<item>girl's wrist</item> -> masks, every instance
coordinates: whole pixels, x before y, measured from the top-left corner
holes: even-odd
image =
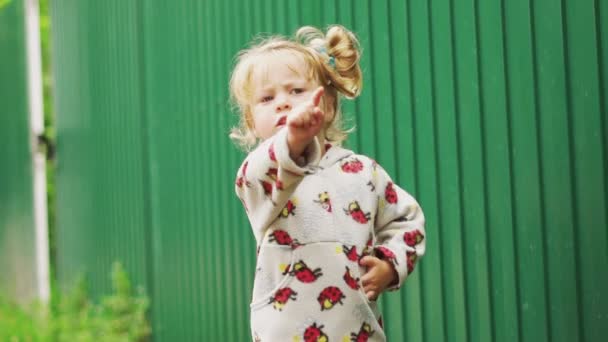
[[[299,164],[301,157],[305,157],[305,152],[307,151],[307,147],[309,146],[313,139],[311,139],[308,141],[294,141],[293,137],[289,133],[287,136],[287,143],[289,150],[290,157],[295,163]]]
[[[390,280],[388,283],[387,287],[391,287],[398,284],[399,278],[398,273],[393,264],[393,263],[385,259],[381,258],[379,259],[383,262],[384,262],[386,269],[387,267],[387,273],[391,275],[389,276]]]

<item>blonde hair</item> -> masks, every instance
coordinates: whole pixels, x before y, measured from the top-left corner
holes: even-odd
[[[334,117],[326,128],[326,136],[328,140],[339,143],[346,139],[347,135],[352,129],[347,130],[343,128],[340,109],[340,95],[350,99],[356,98],[360,93],[362,85],[362,74],[359,64],[361,54],[358,41],[354,34],[340,25],[333,25],[328,28],[325,34],[317,28],[306,26],[299,29],[296,33],[294,40],[278,36],[268,38],[242,51],[237,55],[236,62],[230,81],[230,93],[232,102],[238,109],[241,115],[239,125],[231,130],[230,137],[245,150],[249,150],[257,144],[257,139],[254,133],[251,110],[252,98],[252,80],[253,70],[260,58],[270,53],[289,52],[301,58],[309,68],[308,78],[313,79],[325,87],[325,97],[330,99],[333,107]]]

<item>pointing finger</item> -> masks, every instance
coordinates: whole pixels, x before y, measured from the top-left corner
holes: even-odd
[[[324,93],[324,88],[325,87],[321,86],[320,87],[316,89],[313,95],[312,100],[314,106],[316,107],[319,105],[320,101],[321,98]]]

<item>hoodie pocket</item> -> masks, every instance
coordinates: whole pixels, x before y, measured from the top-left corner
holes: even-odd
[[[286,288],[293,277],[290,276],[290,271],[293,267],[295,255],[294,250],[288,246],[262,245],[259,252],[251,304],[250,303],[251,310],[255,310],[270,303],[273,303],[273,298],[275,298],[280,290]],[[283,294],[287,298],[291,297],[286,289]],[[276,306],[282,303],[275,302]]]

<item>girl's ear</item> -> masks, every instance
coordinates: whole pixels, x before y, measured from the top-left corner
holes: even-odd
[[[247,128],[253,130],[254,128],[254,123],[250,107],[248,105],[247,108],[244,109],[243,113],[245,120],[245,121]]]
[[[324,114],[324,121],[327,123],[332,122],[334,118],[335,114],[335,97],[326,93],[325,94],[322,99]]]

